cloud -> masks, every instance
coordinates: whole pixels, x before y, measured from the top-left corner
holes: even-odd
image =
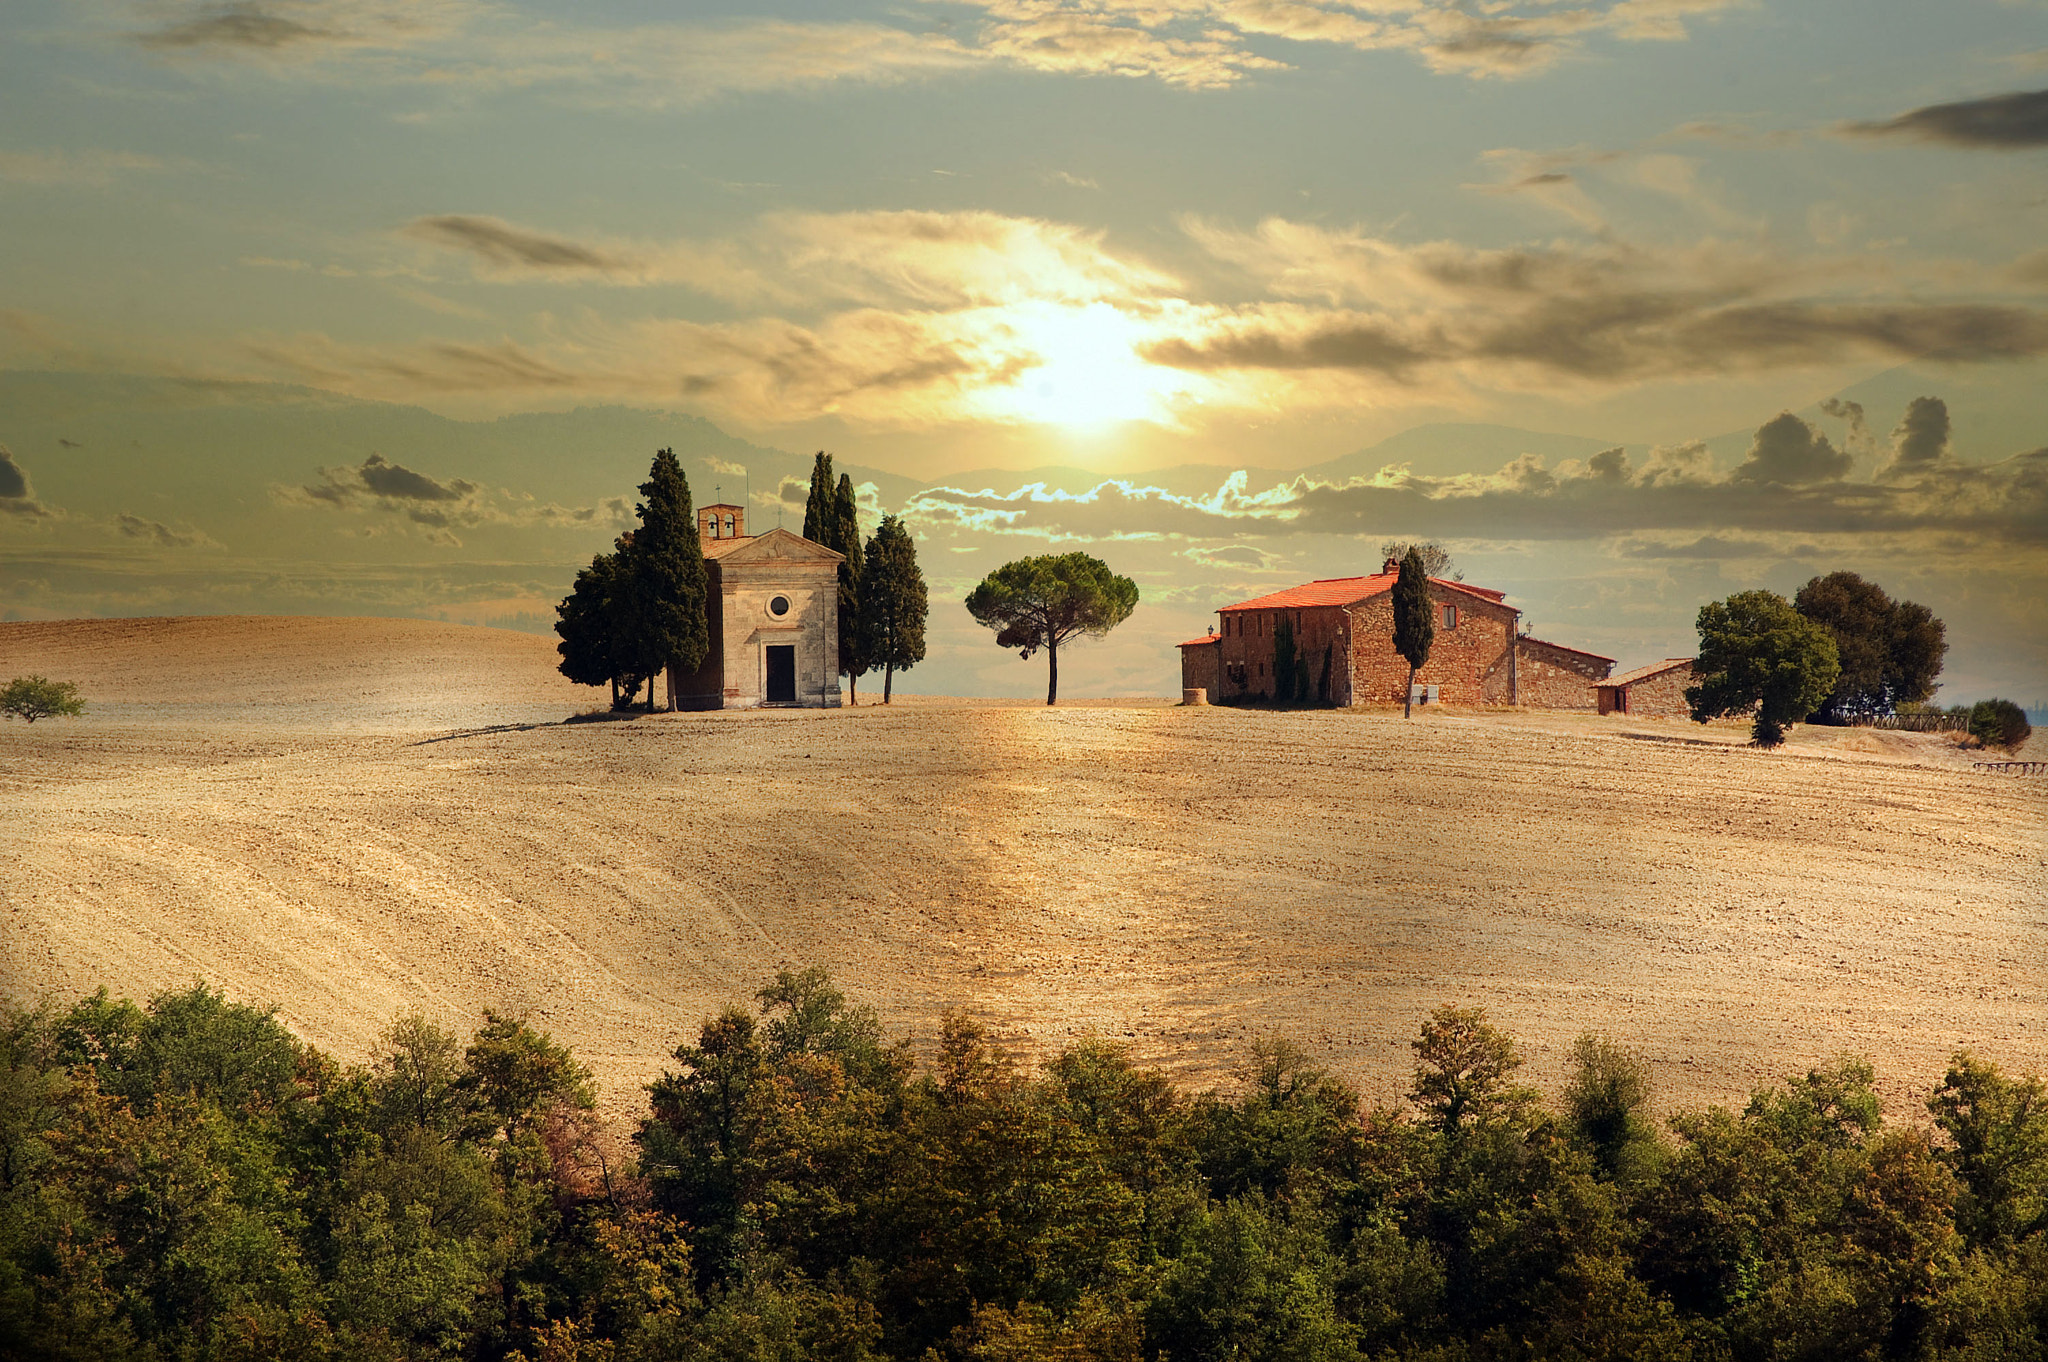
[[[533,20],[476,0],[244,0],[221,3],[160,0],[141,6],[147,25],[129,36],[167,58],[231,57],[319,71],[326,64],[350,62],[358,79],[497,89],[551,88],[579,101],[661,107],[693,104],[733,93],[813,87],[845,81],[886,84],[960,71],[1017,68],[1050,75],[1147,79],[1191,89],[1222,89],[1289,64],[1255,46],[1256,39],[1417,54],[1435,71],[1473,76],[1513,76],[1542,71],[1599,33],[1626,41],[1683,40],[1690,20],[1741,7],[1748,0],[1607,0],[1563,9],[1542,0],[1496,0],[1481,9],[1443,0],[963,0],[979,17],[958,36],[871,22],[802,22],[767,19],[609,27]]]
[[[2006,150],[2048,145],[2048,89],[2008,94],[1922,107],[1883,121],[1846,124],[1844,131],[1863,136],[1891,136],[1939,142],[1960,147]]]
[[[372,453],[359,466],[319,469],[316,481],[300,485],[272,487],[273,498],[286,505],[312,509],[374,513],[389,519],[361,527],[360,534],[377,535],[388,525],[411,526],[431,542],[453,547],[461,544],[454,531],[482,526],[573,528],[588,526],[623,528],[633,523],[633,512],[624,497],[607,498],[590,507],[565,507],[509,492],[493,494],[478,483],[462,478],[435,478]]]
[[[1758,428],[1745,461],[1731,474],[1731,481],[1796,486],[1836,480],[1846,475],[1853,463],[1851,456],[1836,449],[1821,431],[1788,411]]]
[[[744,476],[749,471],[745,465],[715,457],[706,457],[702,461],[712,472],[729,476]]]
[[[492,264],[516,271],[613,273],[630,267],[626,260],[578,243],[517,228],[496,218],[465,215],[444,215],[419,218],[403,229],[405,234],[432,243],[467,251]]]
[[[1775,554],[1777,550],[1761,540],[1718,535],[1704,535],[1688,543],[1676,544],[1653,541],[1630,544],[1623,549],[1625,556],[1647,559],[1710,560],[1745,559]]]
[[[194,530],[175,530],[159,522],[123,512],[116,515],[112,523],[115,530],[122,537],[146,542],[158,547],[174,549],[197,548],[221,548],[220,543],[202,531]]]
[[[26,470],[16,461],[11,451],[4,445],[0,445],[0,515],[9,515],[29,519],[48,519],[54,514],[36,499]]]
[[[1902,477],[1918,475],[1938,468],[1948,461],[1951,424],[1946,402],[1937,397],[1918,397],[1912,400],[1892,436],[1892,458],[1882,471],[1884,477]]]

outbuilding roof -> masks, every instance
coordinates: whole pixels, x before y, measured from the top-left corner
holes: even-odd
[[[1538,639],[1525,635],[1523,641],[1533,645],[1573,654],[1611,664],[1617,659],[1545,640]]]
[[[1220,643],[1221,635],[1211,634],[1206,636],[1188,640],[1176,646],[1183,648],[1211,644]]]
[[[1398,578],[1398,573],[1383,572],[1369,576],[1319,580],[1247,601],[1221,607],[1221,611],[1280,609],[1353,604],[1391,590]],[[1430,581],[1432,586],[1469,595],[1494,604],[1502,603],[1505,593],[1432,577]]]
[[[1690,667],[1695,660],[1690,657],[1668,659],[1641,667],[1598,683],[1603,686],[1624,686],[1659,675],[1679,667]]]

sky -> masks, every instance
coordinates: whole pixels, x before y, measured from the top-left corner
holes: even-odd
[[[1951,634],[1943,700],[2048,698],[2048,0],[991,0],[752,5],[384,0],[8,0],[0,32],[0,616],[367,612],[545,629],[575,570],[622,530],[654,447],[675,446],[696,489],[783,518],[816,450],[860,483],[866,523],[904,514],[933,588],[932,653],[906,690],[1030,695],[1043,672],[995,648],[958,601],[1005,559],[1082,548],[1138,581],[1143,602],[1129,624],[1062,659],[1068,694],[1172,693],[1179,640],[1203,632],[1217,607],[1306,579],[1373,572],[1388,539],[1440,539],[1468,581],[1505,590],[1539,636],[1636,664],[1691,652],[1704,601],[1849,569],[1936,610]]]

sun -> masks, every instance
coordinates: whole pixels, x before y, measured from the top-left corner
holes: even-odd
[[[1136,351],[1151,336],[1145,322],[1099,300],[1083,305],[1032,303],[1017,305],[1005,319],[1021,347],[1039,358],[1038,363],[1020,372],[1010,383],[986,391],[989,414],[1089,433],[1124,421],[1169,421],[1173,403],[1189,393],[1190,376],[1145,362]]]

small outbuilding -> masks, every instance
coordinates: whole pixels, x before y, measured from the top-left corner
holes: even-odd
[[[1689,718],[1691,713],[1683,691],[1695,681],[1694,658],[1668,658],[1603,681],[1595,686],[1599,714],[1619,713],[1642,717]]]
[[[759,536],[746,534],[745,508],[723,503],[700,508],[697,516],[706,569],[709,648],[697,670],[680,676],[671,668],[668,682],[675,707],[686,710],[757,707],[838,707],[842,704],[838,662],[838,569],[842,554],[779,527]]]
[[[1207,636],[1186,641],[1179,645],[1183,659],[1183,693],[1199,688],[1212,698],[1221,694],[1222,665],[1221,636],[1212,631]]]

